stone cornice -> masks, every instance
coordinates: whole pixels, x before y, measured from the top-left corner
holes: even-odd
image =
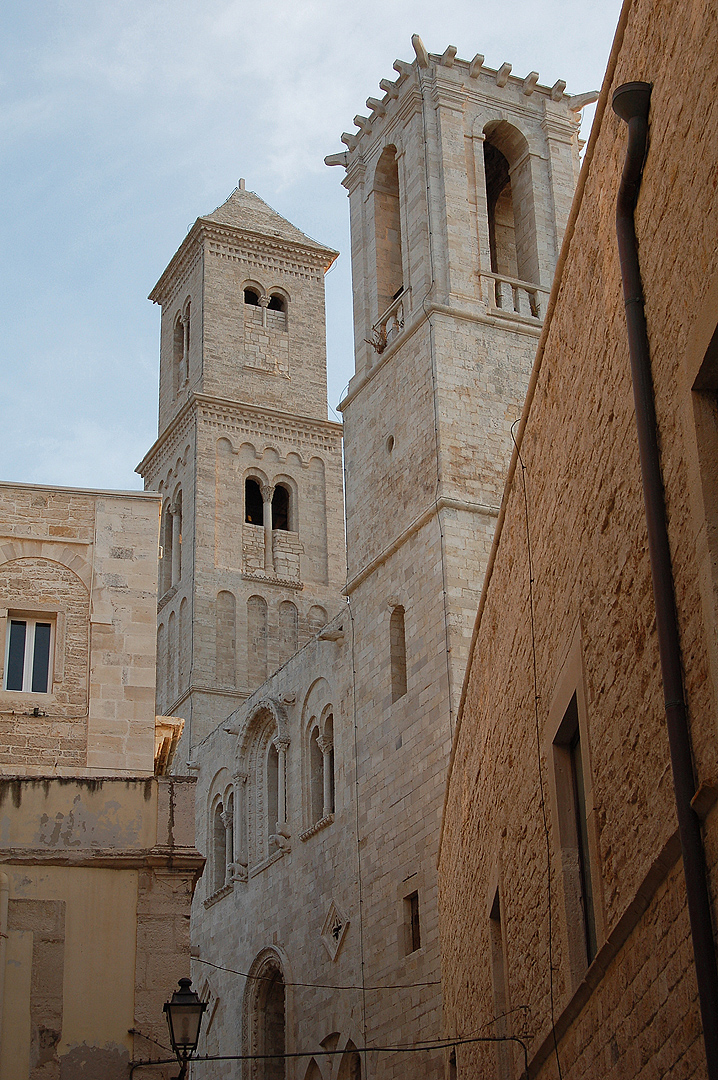
[[[341,424],[334,421],[311,418],[224,398],[192,392],[184,405],[171,421],[135,469],[144,478],[152,469],[160,452],[170,443],[182,441],[185,432],[196,418],[207,420],[214,417],[234,424],[249,420],[266,427],[281,424],[286,433],[286,437],[291,441],[291,433],[296,432],[308,435],[319,435],[338,446],[342,438],[343,428]]]
[[[151,867],[157,869],[167,868],[177,871],[184,871],[199,876],[205,864],[205,858],[196,848],[168,847],[159,845],[152,848],[135,850],[124,848],[71,849],[5,848],[0,851],[0,864],[79,866],[101,867],[112,869],[139,869]]]
[[[542,326],[536,320],[527,318],[514,313],[504,313],[495,311],[491,314],[464,308],[447,306],[426,299],[416,306],[407,320],[403,329],[379,357],[370,370],[359,377],[355,375],[350,383],[349,390],[346,396],[336,408],[342,413],[363,389],[406,343],[433,314],[444,315],[461,320],[498,327],[508,332],[539,338]]]
[[[422,528],[431,519],[445,509],[450,509],[477,514],[492,518],[498,518],[499,507],[469,501],[448,496],[437,499],[428,506],[387,546],[349,580],[342,591],[344,595],[350,596],[362,582],[387,561],[408,539]]]
[[[307,267],[327,271],[336,259],[339,253],[324,246],[292,241],[237,226],[222,224],[200,217],[195,222],[149,295],[151,301],[163,305],[171,298],[179,284],[186,276],[208,242],[244,244],[255,250],[263,250],[277,255],[284,260],[288,258],[303,262]]]

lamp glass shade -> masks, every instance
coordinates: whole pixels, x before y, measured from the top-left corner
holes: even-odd
[[[171,1042],[175,1052],[188,1055],[196,1049],[199,1037],[202,1015],[207,1006],[199,998],[197,994],[189,989],[191,981],[183,978],[180,982],[180,991],[174,993],[171,1001],[166,1003],[164,1007],[168,1023]]]

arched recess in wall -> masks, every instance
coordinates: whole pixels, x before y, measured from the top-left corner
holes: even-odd
[[[524,135],[515,127],[503,119],[489,122],[484,128],[484,162],[489,223],[489,243],[491,255],[491,269],[494,273],[541,285],[538,253],[536,219],[531,161],[528,143]]]
[[[172,538],[173,534],[172,519],[169,499],[163,502],[160,534],[161,538],[160,542],[162,550],[159,571],[159,596],[164,595],[172,586]]]
[[[352,1040],[348,1040],[346,1047],[342,1055],[337,1075],[337,1080],[361,1080],[361,1061],[359,1053],[355,1045]]]
[[[327,624],[327,612],[321,605],[313,605],[309,610],[307,617],[307,623],[309,631],[312,635],[316,634]]]
[[[72,556],[66,561],[59,550],[55,559],[41,557],[42,541],[14,539],[12,543],[0,548],[0,598],[4,609],[3,632],[5,653],[3,660],[0,690],[43,693],[63,692],[59,702],[69,702],[69,714],[80,714],[87,708],[90,637],[90,592],[78,572],[89,568],[82,558],[71,567]],[[5,710],[16,709],[19,714],[29,715],[31,710],[16,699]],[[42,602],[50,607],[33,610],[38,600],[38,583],[41,583]],[[67,713],[67,706],[58,703],[60,716]],[[42,748],[36,747],[38,754],[42,757]]]
[[[238,734],[236,757],[236,773],[244,779],[243,786],[244,794],[239,816],[247,823],[245,836],[238,835],[238,848],[242,854],[239,862],[251,868],[263,863],[278,851],[287,850],[288,833],[286,829],[286,796],[284,780],[286,768],[285,759],[290,740],[286,728],[286,716],[284,710],[272,699],[267,698],[260,701],[250,713]]]
[[[241,488],[242,481],[238,478],[239,458],[230,440],[224,436],[217,440],[216,452],[214,525],[215,563],[216,567],[240,568],[242,564],[244,510]]]
[[[377,292],[377,316],[381,315],[403,291],[402,247],[399,178],[396,146],[390,145],[383,150],[375,171],[373,189]]]
[[[308,536],[304,535],[308,530],[304,527],[299,536],[305,545],[305,552],[303,576],[308,580],[323,584],[328,584],[327,516],[325,470],[323,460],[313,456],[308,465],[308,482],[307,513],[302,516],[306,518],[311,517],[311,529]]]
[[[316,1061],[313,1057],[310,1061],[304,1076],[304,1080],[323,1080],[322,1074]]]
[[[191,645],[190,641],[191,629],[189,614],[189,604],[187,598],[183,597],[179,610],[178,670],[177,695],[181,694],[185,689],[189,680],[190,658]]]
[[[243,1080],[284,1080],[286,1074],[287,1032],[288,999],[286,966],[278,951],[268,947],[258,955],[250,968],[245,988],[243,1007],[243,1053],[256,1058],[264,1056],[264,1060],[244,1061]]]
[[[216,663],[216,680],[221,686],[236,687],[236,602],[235,597],[230,591],[220,591],[217,596],[215,611],[215,641]]]
[[[227,854],[227,845],[226,830],[223,818],[224,806],[220,798],[214,804],[211,819],[210,858],[211,892],[216,892],[224,887],[226,880]]]
[[[250,597],[247,602],[247,672],[248,684],[252,690],[261,685],[267,679],[267,641],[268,637],[267,616],[267,604],[263,597],[255,595]]]
[[[283,664],[296,653],[298,646],[298,614],[296,606],[290,601],[282,601],[279,606],[279,665]]]
[[[158,626],[157,637],[157,654],[156,707],[156,712],[161,715],[164,713],[167,695],[167,631],[163,620]]]
[[[177,619],[174,611],[171,611],[168,619],[168,660],[167,697],[165,703],[166,708],[171,707],[178,695],[178,651]]]

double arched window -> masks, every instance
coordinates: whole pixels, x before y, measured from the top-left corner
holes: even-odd
[[[335,809],[334,751],[333,718],[332,712],[326,710],[320,721],[313,717],[309,722],[307,755],[309,768],[309,782],[307,794],[308,824],[309,828],[332,818]]]
[[[264,327],[275,330],[286,331],[288,314],[289,298],[282,290],[275,288],[265,291],[263,287],[255,282],[247,282],[243,288],[243,301],[245,308],[255,308],[260,310],[250,318],[261,323]]]

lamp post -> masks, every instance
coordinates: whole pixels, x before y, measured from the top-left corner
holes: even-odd
[[[171,1001],[165,1003],[163,1009],[167,1017],[171,1044],[180,1065],[180,1072],[175,1080],[185,1080],[187,1069],[187,1062],[197,1047],[203,1013],[208,1005],[201,1001],[195,991],[191,990],[191,979],[183,978],[178,981],[180,989],[173,993]]]

